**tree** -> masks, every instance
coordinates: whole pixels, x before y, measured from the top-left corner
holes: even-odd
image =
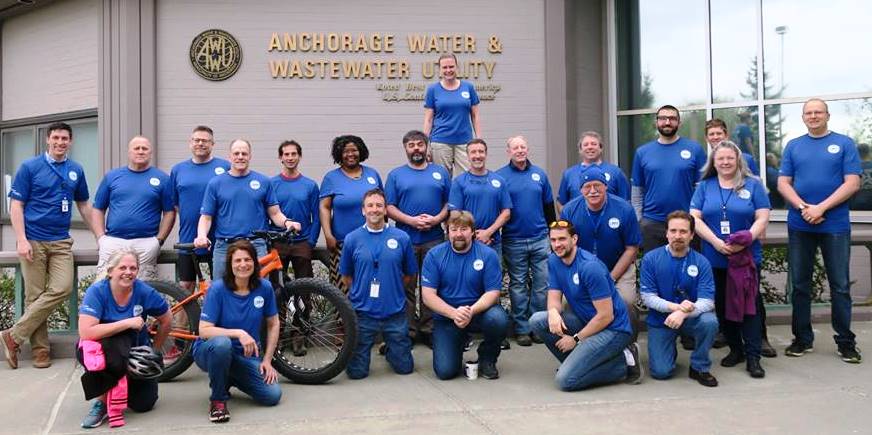
[[[764,121],[766,150],[773,152],[780,158],[781,150],[781,144],[785,136],[782,131],[782,127],[784,120],[780,105],[774,105],[764,112]],[[758,61],[756,56],[751,59],[751,64],[746,76],[746,83],[749,87],[750,91],[747,93],[739,93],[744,98],[750,100],[756,100],[758,97],[757,93],[758,77]],[[763,74],[764,92],[765,99],[776,99],[781,98],[786,87],[782,84],[780,88],[776,91],[774,86],[769,79],[769,73],[764,70]],[[753,119],[757,119],[758,109],[756,105],[749,108],[748,112]],[[751,127],[755,138],[758,136],[759,126]]]

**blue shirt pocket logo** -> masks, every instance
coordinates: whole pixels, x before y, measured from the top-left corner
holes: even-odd
[[[827,147],[827,151],[831,154],[835,154],[839,153],[840,149],[841,149],[839,145],[835,144],[832,144]]]
[[[149,181],[150,185],[154,186],[156,187],[160,185],[160,181],[158,178],[154,177],[151,177]]]
[[[612,229],[618,229],[620,226],[620,220],[617,218],[612,217],[608,221],[608,226]]]
[[[225,169],[222,167],[216,167],[214,170],[215,175],[220,175],[225,173]]]
[[[689,265],[687,269],[687,274],[691,277],[697,277],[699,272],[698,269],[699,268],[695,265]]]
[[[680,153],[681,158],[686,159],[684,160],[690,159],[691,156],[691,152],[690,151],[685,149],[686,150],[682,150]]]
[[[254,190],[258,190],[261,186],[260,182],[257,180],[251,180],[249,184],[250,188]]]
[[[484,264],[483,260],[479,259],[476,259],[473,263],[473,269],[477,271],[481,271],[483,269],[484,265]]]
[[[70,180],[75,181],[78,179],[78,174],[74,171],[69,171],[68,176]]]
[[[133,316],[141,316],[143,312],[143,308],[142,306],[137,304],[138,305],[134,305],[133,310]]]
[[[500,181],[495,179],[491,180],[491,185],[495,188],[499,188],[501,185]]]
[[[463,91],[462,90],[461,95],[464,99],[469,99],[470,97],[470,93],[467,91]]]
[[[389,249],[397,249],[398,245],[398,241],[396,239],[392,238],[391,238],[387,240],[386,244]]]
[[[442,175],[441,174],[437,172],[433,172],[432,175],[432,177],[436,180],[440,180],[442,179]]]
[[[258,296],[253,299],[253,304],[255,308],[259,309],[263,307],[264,305],[264,299],[262,296]]]
[[[369,176],[371,177],[367,177],[367,182],[372,185],[375,185],[376,183],[376,179],[375,181],[374,177]]]

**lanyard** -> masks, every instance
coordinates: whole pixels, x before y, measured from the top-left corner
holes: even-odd
[[[592,252],[596,257],[598,249],[598,240],[599,228],[604,214],[606,210],[607,204],[602,207],[598,213],[592,213],[585,203],[584,209],[588,217],[591,221],[593,225],[593,245]]]
[[[61,188],[65,190],[73,188],[69,185],[66,178],[53,163],[51,163],[47,160],[48,158],[47,156],[44,160],[49,169],[59,177],[61,181]],[[60,162],[59,166],[63,166],[65,164],[66,160],[64,162]]]
[[[383,248],[385,232],[384,229],[380,232],[374,232],[367,228],[366,228],[368,232],[374,241],[374,243],[367,243],[366,246],[369,251],[372,258],[373,263],[374,275],[375,280],[379,267],[379,259]]]
[[[679,268],[676,274],[675,265],[679,263],[676,258],[672,256],[673,266],[672,264],[673,297],[678,296],[683,299],[689,299],[685,290],[681,289],[681,281],[685,273],[687,260],[690,254],[689,251],[682,260]]]
[[[723,189],[718,182],[716,187],[717,187],[721,201],[722,221],[728,221],[727,212],[727,204],[731,197],[735,189],[729,189],[729,193],[725,200],[723,194]]]

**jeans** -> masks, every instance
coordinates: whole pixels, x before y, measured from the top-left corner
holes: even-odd
[[[718,329],[718,324],[716,316],[713,312],[706,312],[697,317],[685,319],[678,331],[664,326],[651,327],[649,324],[648,333],[648,351],[651,376],[656,379],[666,379],[672,376],[675,369],[675,362],[677,353],[675,340],[679,333],[695,338],[696,348],[691,352],[690,363],[691,368],[699,372],[709,372],[711,364],[709,352]]]
[[[404,287],[406,300],[406,312],[409,323],[409,334],[413,339],[431,335],[432,333],[433,316],[432,312],[423,302],[420,290],[420,272],[414,280]],[[444,239],[437,239],[412,246],[416,259],[419,272],[422,268],[423,261],[430,249],[442,243]]]
[[[501,351],[500,344],[505,338],[509,322],[508,315],[500,305],[496,304],[492,306],[485,311],[474,316],[465,329],[458,328],[452,320],[442,316],[434,317],[433,342],[433,366],[435,374],[439,379],[446,380],[454,378],[462,372],[463,360],[463,349],[469,332],[481,332],[485,339],[477,348],[479,362],[496,362]]]
[[[498,241],[500,242],[493,242],[489,245],[486,246],[488,246],[496,252],[499,259],[502,260],[503,252],[503,240]]]
[[[411,340],[408,335],[408,322],[405,311],[393,315],[384,319],[377,319],[357,310],[358,326],[358,338],[356,347],[346,369],[347,376],[352,379],[361,379],[367,377],[369,373],[371,351],[376,337],[380,331],[386,345],[386,359],[393,370],[398,374],[409,374],[415,369],[411,351],[412,345]]]
[[[530,325],[536,335],[541,338],[552,353],[561,363],[555,379],[559,388],[564,391],[577,391],[591,386],[612,383],[625,379],[627,374],[627,365],[623,350],[631,343],[631,334],[614,330],[604,329],[583,341],[568,352],[562,352],[555,345],[560,337],[550,332],[547,311],[538,311],[530,319]],[[565,309],[561,315],[569,333],[574,335],[586,326],[575,314]]]
[[[788,253],[790,276],[792,283],[792,331],[796,340],[810,346],[814,339],[811,322],[811,300],[813,267],[817,248],[820,246],[831,295],[831,310],[832,326],[836,334],[834,338],[837,344],[855,345],[855,336],[850,329],[852,310],[852,302],[850,292],[849,263],[850,257],[850,232],[837,234],[804,232],[788,229],[789,238]]]
[[[547,259],[550,252],[550,244],[546,237],[532,239],[508,240],[503,240],[503,254],[509,277],[509,294],[511,302],[511,315],[514,325],[516,335],[525,335],[530,333],[530,327],[527,321],[533,313],[546,310],[546,306],[548,271]]]
[[[223,278],[225,271],[225,266],[227,249],[229,245],[225,239],[216,239],[213,249],[213,280],[219,280]],[[251,241],[259,258],[267,254],[266,243],[263,239],[256,239]]]
[[[194,349],[194,359],[198,367],[207,372],[209,376],[211,392],[210,401],[226,401],[230,399],[229,389],[232,385],[252,397],[259,404],[270,406],[278,404],[281,398],[282,392],[278,382],[266,384],[259,368],[262,359],[255,357],[247,357],[234,350],[230,338],[223,336],[217,336],[200,343]]]

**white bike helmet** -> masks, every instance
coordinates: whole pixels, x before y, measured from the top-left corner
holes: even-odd
[[[164,370],[163,363],[163,357],[154,351],[152,347],[143,345],[134,347],[130,349],[128,360],[128,373],[132,378],[139,379],[155,379],[162,375]]]

